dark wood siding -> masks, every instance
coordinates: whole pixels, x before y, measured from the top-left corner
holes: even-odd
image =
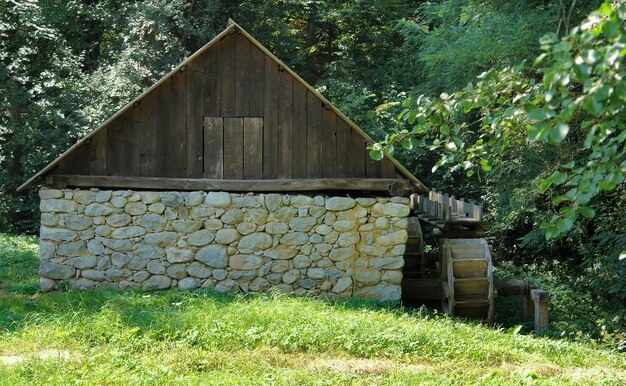
[[[368,157],[366,140],[331,108],[273,59],[241,34],[232,33],[213,45],[127,110],[63,160],[52,173],[121,176],[234,179],[369,178],[403,178],[393,163],[387,159],[377,163]]]

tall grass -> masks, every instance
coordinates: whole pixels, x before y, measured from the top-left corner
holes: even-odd
[[[168,291],[155,293],[130,291],[66,292],[46,294],[36,292],[35,239],[2,236],[0,250],[0,384],[352,384],[469,384],[524,384],[544,377],[547,384],[580,383],[612,384],[626,381],[626,357],[622,354],[581,344],[531,336],[521,336],[477,324],[440,316],[424,310],[411,310],[358,301],[333,302],[275,294],[238,296],[213,293],[207,290],[191,292]]]

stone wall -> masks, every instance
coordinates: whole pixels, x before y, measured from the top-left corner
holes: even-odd
[[[64,283],[75,289],[93,289],[107,287],[157,290],[178,287],[184,289],[211,287],[218,291],[266,291],[273,288],[284,292],[339,297],[357,296],[362,298],[386,300],[400,300],[403,259],[407,237],[408,198],[360,198],[273,194],[238,194],[223,192],[169,192],[86,190],[56,190],[43,188],[40,192],[41,204],[40,280],[42,290],[53,290]]]

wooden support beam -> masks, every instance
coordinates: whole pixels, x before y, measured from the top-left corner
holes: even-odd
[[[548,328],[549,324],[548,315],[548,305],[550,297],[550,294],[546,291],[539,289],[532,289],[530,295],[534,303],[534,322],[536,331],[540,331]]]
[[[385,192],[397,195],[414,191],[415,187],[410,181],[399,179],[348,178],[308,179],[235,180],[213,179],[171,178],[153,177],[99,176],[74,175],[54,175],[51,185],[57,188],[73,187],[143,189],[170,190],[217,190],[243,192],[299,191],[338,190],[360,190]]]

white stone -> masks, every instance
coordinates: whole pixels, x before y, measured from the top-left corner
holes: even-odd
[[[364,285],[369,286],[379,283],[381,279],[381,272],[378,270],[358,270],[354,272],[355,279],[360,283]]]
[[[290,227],[286,224],[281,222],[270,222],[265,225],[265,229],[267,233],[274,235],[281,235],[287,233]]]
[[[264,196],[265,205],[268,211],[274,212],[281,206],[282,200],[282,196],[278,194],[268,194]]]
[[[159,194],[155,192],[140,192],[141,201],[148,205],[153,204],[159,202],[160,198]]]
[[[240,222],[236,227],[236,228],[239,233],[243,235],[247,235],[254,232],[257,228],[257,227],[254,223],[250,222]]]
[[[344,232],[346,233],[341,233],[337,241],[338,246],[341,247],[346,247],[351,246],[357,244],[360,240],[360,234],[357,232]]]
[[[42,240],[65,241],[69,241],[74,240],[77,236],[76,232],[70,230],[58,228],[51,228],[43,226],[40,229],[40,237]]]
[[[355,296],[360,297],[364,299],[369,299],[383,301],[399,301],[401,297],[401,290],[400,286],[396,285],[391,285],[382,283],[375,286],[368,286],[357,289],[354,293]]]
[[[117,228],[112,231],[111,237],[118,239],[125,239],[137,237],[144,235],[146,232],[142,227],[136,226],[129,226],[127,227]]]
[[[148,210],[151,212],[158,214],[162,214],[165,210],[165,206],[164,204],[159,202],[160,203],[156,203],[149,205]]]
[[[85,241],[75,241],[69,242],[62,243],[58,246],[56,250],[56,254],[60,256],[74,257],[79,256],[85,256],[89,254]]]
[[[219,280],[223,280],[226,278],[228,273],[227,272],[225,269],[215,269],[212,271],[212,275],[214,279]]]
[[[116,208],[122,208],[126,205],[127,201],[127,199],[123,197],[119,196],[118,196],[111,198],[111,204]]]
[[[293,233],[288,233],[283,235],[280,240],[280,244],[293,246],[294,245],[302,245],[306,244],[309,239],[308,235],[306,233],[302,232],[291,232]]]
[[[187,242],[191,245],[194,246],[203,246],[207,245],[212,242],[215,238],[215,233],[205,229],[202,229],[192,233],[188,236]]]
[[[223,247],[214,245],[210,246],[204,247],[197,252],[194,258],[210,267],[215,268],[226,268],[228,265],[228,256],[225,248]]]
[[[166,192],[161,194],[161,201],[164,205],[168,207],[177,208],[183,204],[184,200],[183,196],[180,193],[176,192]]]
[[[88,270],[81,270],[81,276],[87,279],[89,279],[95,281],[103,281],[106,279],[105,274],[104,272],[100,270],[90,269]]]
[[[357,224],[353,221],[349,220],[339,220],[334,223],[333,227],[336,231],[341,232],[347,232],[355,230],[357,228]]]
[[[58,216],[51,213],[47,213],[43,212],[45,213],[41,213],[41,225],[54,227],[55,226],[59,224],[59,218]]]
[[[54,189],[42,188],[39,191],[39,195],[41,200],[48,199],[54,199],[63,197],[63,191],[58,190]]]
[[[358,256],[358,252],[353,248],[336,248],[332,250],[331,249],[329,257],[333,261],[340,261],[350,259],[354,257]]]
[[[225,244],[227,245],[241,238],[241,236],[237,230],[233,228],[227,228],[218,230],[215,236],[215,242],[219,244]]]
[[[204,200],[204,193],[202,192],[197,191],[193,192],[190,192],[185,199],[185,205],[189,207],[193,207],[202,204]]]
[[[332,288],[332,292],[337,293],[342,293],[347,290],[352,288],[353,281],[352,283],[352,278],[348,277],[342,277],[337,280],[336,284]]]
[[[198,230],[203,226],[203,222],[199,221],[189,220],[178,220],[171,223],[174,230],[180,233],[190,233],[194,232]]]
[[[374,198],[356,198],[357,203],[362,206],[365,207],[369,207],[375,204],[378,201]]]
[[[268,290],[271,286],[271,285],[268,280],[267,280],[263,278],[255,278],[250,284],[250,290],[257,292],[263,292]]]
[[[375,258],[370,260],[370,265],[375,268],[394,269],[401,269],[404,265],[404,258]]]
[[[307,196],[299,195],[297,196],[291,197],[290,201],[290,205],[293,207],[298,208],[308,208],[315,205],[315,202],[313,198]]]
[[[59,264],[46,260],[42,260],[40,263],[39,272],[40,276],[52,279],[68,279],[74,276],[76,271],[75,268],[65,265]]]
[[[204,227],[208,230],[212,231],[216,231],[222,228],[223,228],[224,225],[221,220],[217,219],[210,219],[204,222]]]
[[[288,260],[275,260],[271,265],[271,272],[278,273],[282,273],[290,269],[290,264]]]
[[[47,212],[56,212],[67,213],[76,212],[78,205],[77,203],[71,200],[59,199],[42,199],[40,202],[40,210],[42,213]]]
[[[184,290],[190,290],[195,289],[199,287],[199,282],[196,278],[186,277],[178,282],[178,287]]]
[[[109,201],[111,198],[111,191],[98,191],[96,194],[95,201],[99,203]]]
[[[55,256],[56,248],[56,244],[51,242],[40,240],[39,245],[39,258],[42,260],[48,260]]]
[[[296,217],[289,221],[289,226],[292,230],[296,231],[307,232],[312,229],[315,224],[316,226],[317,220],[313,217]]]
[[[174,279],[181,279],[187,276],[187,272],[185,264],[173,264],[166,268],[166,275]]]
[[[209,192],[206,196],[205,203],[213,207],[222,208],[226,208],[230,206],[232,201],[229,193],[225,192]]]
[[[282,277],[282,281],[287,284],[291,284],[297,281],[300,277],[300,271],[297,269],[291,269],[283,274]]]
[[[190,276],[198,278],[207,278],[211,276],[212,270],[207,266],[199,262],[195,261],[194,260],[187,268],[187,272]]]
[[[75,191],[73,198],[73,200],[83,205],[87,205],[95,201],[96,195],[94,192],[85,190]]]
[[[159,261],[153,260],[147,263],[147,271],[150,273],[159,275],[165,273],[165,268],[161,262]]]
[[[148,234],[144,237],[144,241],[148,244],[154,245],[162,248],[167,247],[174,244],[177,240],[177,234],[173,232],[159,232],[161,233]]]
[[[91,218],[82,216],[67,216],[64,223],[66,228],[77,231],[84,230],[92,226],[93,222]]]
[[[172,283],[172,281],[169,277],[161,275],[154,275],[148,279],[143,283],[142,288],[146,290],[159,290],[166,289],[170,287]]]
[[[164,217],[158,214],[154,213],[149,213],[137,218],[136,222],[138,225],[143,227],[147,230],[153,232],[158,232],[162,231],[165,227],[166,221]]]
[[[312,279],[319,280],[324,279],[328,276],[327,275],[326,269],[322,268],[309,268],[307,271],[307,276]]]
[[[355,207],[356,203],[354,199],[347,197],[330,197],[326,202],[325,207],[327,210],[338,211],[346,210]]]
[[[249,235],[244,236],[239,242],[238,246],[241,253],[250,253],[258,251],[264,250],[272,246],[272,238],[269,234],[265,233],[257,232],[259,233],[253,233]]]
[[[252,270],[257,269],[262,266],[263,260],[261,257],[253,255],[234,255],[229,258],[229,264],[230,268],[237,270]]]
[[[147,207],[144,203],[140,202],[130,202],[124,206],[124,211],[130,215],[135,216],[141,215],[147,212]]]
[[[114,209],[112,207],[101,204],[95,203],[93,203],[86,207],[86,208],[84,213],[89,216],[107,216],[111,214],[112,214]]]
[[[136,244],[135,249],[135,253],[139,256],[146,259],[158,259],[164,257],[165,253],[164,249],[151,245],[140,243],[141,244]]]
[[[376,240],[377,244],[389,246],[394,246],[400,244],[406,244],[408,237],[407,230],[401,230],[399,231],[393,232],[386,235],[379,236]]]
[[[223,223],[231,225],[235,225],[243,221],[244,217],[244,213],[239,209],[233,208],[234,209],[230,209],[223,214],[220,218]]]
[[[191,261],[193,258],[193,252],[188,249],[181,249],[173,247],[170,247],[165,250],[168,261],[172,263],[178,263]]]
[[[375,204],[372,209],[372,215],[379,215],[390,217],[405,217],[409,215],[410,209],[408,205],[404,204],[389,202],[384,204],[380,203]]]
[[[298,252],[298,250],[296,247],[279,245],[275,247],[267,250],[263,252],[264,256],[277,260],[285,260],[293,258]]]
[[[385,270],[382,276],[382,281],[393,284],[397,284],[397,285],[401,284],[403,276],[402,271],[398,270]]]

